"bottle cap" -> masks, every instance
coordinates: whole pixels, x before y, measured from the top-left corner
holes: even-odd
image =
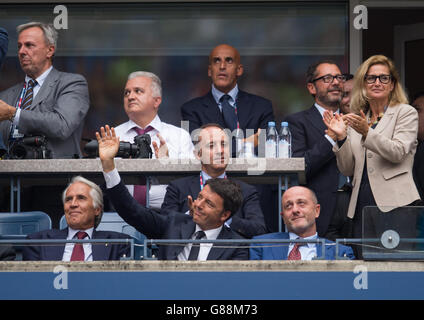
[[[274,126],[275,128],[275,122],[274,121],[270,121],[269,123],[268,121],[268,126]]]
[[[285,127],[283,126],[288,127],[288,122],[283,122],[282,121],[281,126]]]

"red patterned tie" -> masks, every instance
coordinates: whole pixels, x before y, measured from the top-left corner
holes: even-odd
[[[146,185],[134,185],[134,193],[133,195],[136,200],[136,201],[145,206],[146,204]],[[149,126],[145,128],[147,129],[142,129],[138,127],[133,127],[133,129],[138,133],[136,134],[140,135],[144,134],[154,129],[153,127]]]
[[[304,244],[302,243],[296,243],[288,256],[287,260],[301,260],[301,254],[299,250],[299,247]]]
[[[84,261],[85,256],[84,253],[83,244],[81,243],[75,243],[71,257],[71,260],[69,261]],[[79,231],[76,235],[79,240],[81,240],[88,236],[87,232]]]

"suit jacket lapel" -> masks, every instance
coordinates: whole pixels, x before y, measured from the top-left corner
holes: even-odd
[[[58,261],[62,260],[64,252],[65,246],[67,244],[61,244],[59,245],[45,246],[44,249],[45,257],[41,257],[45,260]],[[66,239],[68,234],[68,228],[64,228],[66,229],[58,230],[51,230],[51,233],[47,236],[51,239]]]
[[[93,261],[96,261],[109,260],[110,253],[111,249],[111,244],[102,244],[104,243],[98,244],[94,244],[93,242],[92,247],[92,255]],[[95,229],[93,232],[92,239],[102,239],[106,238],[104,234],[104,233],[99,235],[99,234]]]
[[[53,68],[47,76],[43,83],[43,84],[34,99],[29,109],[32,110],[39,104],[45,100],[49,94],[51,94],[53,91],[52,87],[54,86],[57,80],[57,74],[58,74],[57,70]]]
[[[384,115],[378,123],[374,130],[375,130],[376,133],[379,133],[383,131],[385,127],[391,123],[393,117],[395,112],[395,108],[388,107]]]
[[[305,114],[305,115],[313,127],[315,127],[320,133],[324,133],[326,129],[327,129],[325,124],[324,123],[321,115],[317,108],[316,108],[314,104]]]
[[[220,258],[225,252],[226,248],[221,247],[221,245],[217,246],[213,245],[208,255],[207,260],[220,260]],[[218,239],[232,239],[232,235],[231,231],[224,226],[223,227],[217,238]]]
[[[192,236],[195,230],[195,223],[190,219],[188,219],[183,223],[181,225],[180,231],[178,239],[186,240],[191,239]],[[176,260],[178,255],[180,254],[183,249],[184,249],[185,245],[174,245],[176,246],[171,246],[170,253],[169,255],[171,260]]]
[[[205,115],[208,114],[208,118],[213,120],[214,118],[213,122],[217,121],[215,119],[219,119],[218,124],[225,127],[225,125],[223,119],[222,114],[213,96],[211,91],[209,91],[203,98],[203,105],[205,109]]]
[[[240,126],[241,129],[246,128],[247,128],[249,120],[249,117],[253,114],[251,108],[252,110],[252,103],[248,98],[247,94],[243,91],[239,90],[236,103],[237,109],[237,115]]]
[[[279,260],[287,260],[289,244],[285,243],[273,243],[271,248],[271,252],[274,259]],[[289,234],[287,233],[282,233],[275,239],[289,239]]]

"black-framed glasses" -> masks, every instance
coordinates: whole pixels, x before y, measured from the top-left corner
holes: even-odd
[[[324,82],[325,83],[331,83],[336,79],[340,82],[345,82],[346,80],[346,76],[341,74],[333,76],[334,75],[328,74],[323,76],[322,76],[312,80],[311,83],[318,81],[322,79]]]
[[[378,76],[374,75],[365,75],[364,79],[368,84],[372,84],[376,82],[377,78],[378,78],[380,82],[384,84],[388,84],[391,81],[392,77],[391,75],[383,74]]]

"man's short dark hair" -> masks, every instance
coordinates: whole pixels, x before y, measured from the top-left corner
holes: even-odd
[[[229,179],[219,178],[208,179],[204,186],[209,185],[212,191],[218,194],[223,200],[224,211],[230,210],[231,216],[238,211],[241,206],[243,200],[243,196],[239,184]]]
[[[307,83],[312,83],[312,82],[316,77],[317,76],[316,71],[318,67],[322,64],[330,64],[338,66],[336,62],[332,60],[328,59],[324,60],[321,60],[308,67],[306,75],[306,79]]]
[[[346,81],[348,81],[354,78],[354,75],[352,74],[347,73],[343,74],[345,77]]]

